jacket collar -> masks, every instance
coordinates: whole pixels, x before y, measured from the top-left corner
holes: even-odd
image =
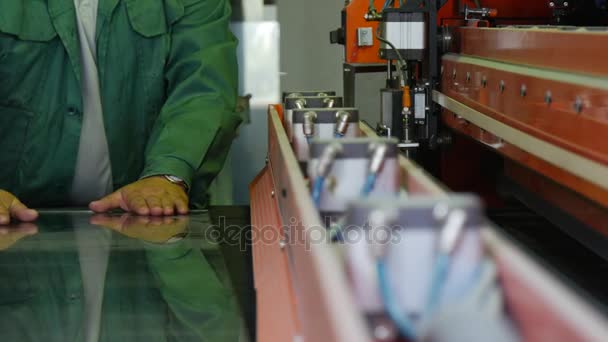
[[[57,17],[65,12],[70,10],[74,10],[74,4],[73,0],[48,0],[48,4],[49,12],[52,17]],[[120,0],[99,0],[99,5],[98,12],[106,17],[109,17],[118,4]]]

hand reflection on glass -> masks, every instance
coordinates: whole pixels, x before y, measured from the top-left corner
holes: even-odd
[[[100,214],[93,216],[90,220],[90,224],[111,229],[125,236],[153,243],[161,244],[175,241],[184,237],[187,232],[189,217],[184,216],[170,217],[152,217],[136,216],[129,214],[124,214],[121,216],[112,216]]]
[[[31,223],[18,223],[14,224],[0,227],[0,251],[7,250],[20,240],[24,238],[38,233],[38,228],[35,224]]]

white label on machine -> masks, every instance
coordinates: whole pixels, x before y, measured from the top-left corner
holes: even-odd
[[[417,93],[414,95],[415,111],[415,119],[418,120],[422,120],[426,119],[426,94],[424,93]]]

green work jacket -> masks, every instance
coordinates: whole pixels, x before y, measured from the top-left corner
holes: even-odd
[[[97,60],[104,117],[115,189],[149,175],[170,174],[183,178],[191,187],[195,206],[204,206],[206,189],[221,168],[241,118],[235,113],[238,78],[235,38],[229,29],[230,6],[226,0],[99,0],[97,24]],[[73,0],[0,0],[0,188],[12,192],[30,206],[60,206],[66,204],[74,175],[83,114],[82,109],[80,46]]]

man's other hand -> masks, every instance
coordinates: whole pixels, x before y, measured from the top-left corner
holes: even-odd
[[[38,213],[34,210],[28,208],[15,197],[15,196],[8,192],[0,189],[0,225],[6,225],[10,224],[11,218],[24,222],[30,222],[35,221],[38,217]]]
[[[14,245],[23,238],[34,235],[38,233],[38,227],[33,223],[25,223],[21,222],[16,224],[8,226],[0,226],[0,251],[4,251],[8,249]]]
[[[107,196],[97,201],[92,202],[89,206],[94,212],[101,213],[120,208],[125,211],[140,215],[164,216],[169,216],[177,214],[184,215],[188,213],[188,197],[184,188],[177,184],[172,183],[162,176],[156,176],[143,179],[126,186]]]

